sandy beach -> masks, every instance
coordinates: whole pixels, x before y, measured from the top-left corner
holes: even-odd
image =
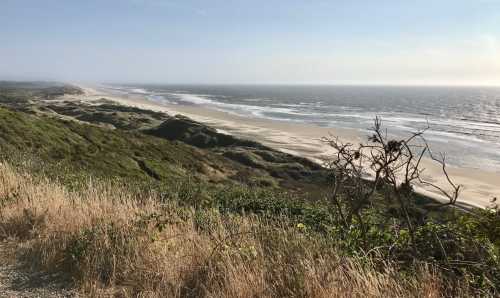
[[[358,143],[367,137],[354,130],[325,128],[309,124],[242,117],[225,112],[198,106],[170,105],[157,103],[139,95],[115,95],[102,88],[96,87],[80,86],[84,91],[84,95],[66,95],[63,100],[71,100],[92,101],[105,98],[121,104],[146,109],[165,112],[171,115],[181,114],[211,126],[222,132],[234,135],[243,138],[254,140],[276,149],[293,154],[303,156],[321,162],[332,153],[332,149],[320,139],[326,136],[337,136],[345,142]],[[463,186],[459,200],[459,203],[465,207],[469,206],[486,207],[491,205],[491,199],[500,196],[500,173],[477,169],[448,166],[448,171],[454,182]],[[440,165],[434,163],[430,160],[424,160],[422,164],[424,169],[423,178],[447,189],[446,177],[442,173]],[[418,187],[420,193],[442,200],[444,199],[435,190]]]

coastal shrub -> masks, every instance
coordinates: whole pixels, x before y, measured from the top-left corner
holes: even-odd
[[[31,222],[31,217],[26,217],[24,209],[33,214],[44,214],[43,223],[33,226],[33,233],[18,239],[18,254],[35,268],[65,273],[84,294],[93,296],[116,295],[127,297],[145,296],[154,297],[186,297],[192,295],[206,297],[275,297],[280,296],[303,297],[366,297],[395,296],[436,297],[451,293],[461,297],[476,293],[461,276],[456,281],[448,280],[442,271],[431,263],[414,265],[408,275],[395,261],[378,259],[373,253],[366,256],[346,256],[334,244],[326,232],[316,229],[303,219],[321,217],[312,206],[274,202],[267,204],[261,196],[253,195],[254,203],[245,206],[242,201],[231,205],[228,198],[238,195],[251,199],[252,195],[241,189],[219,197],[227,208],[193,208],[147,194],[143,198],[122,188],[96,181],[77,191],[69,191],[60,185],[49,181],[41,183],[26,174],[19,174],[5,165],[0,165],[0,191],[3,198],[19,188],[18,198],[5,201],[0,212],[0,231],[14,222]],[[250,211],[232,212],[241,206],[256,211],[252,216]],[[8,235],[11,239],[17,237],[17,229],[10,229]]]
[[[471,212],[462,214],[457,218],[457,225],[459,225],[465,234],[466,233],[475,235],[480,239],[487,239],[491,242],[497,247],[500,248],[500,210],[496,205],[495,207],[483,209],[475,208]],[[496,203],[496,199],[492,199],[493,203]]]
[[[444,204],[436,201],[427,209],[436,209],[455,205],[462,186],[455,184],[447,172],[445,154],[439,158],[435,157],[428,145],[423,135],[426,129],[412,133],[408,137],[400,139],[392,139],[382,125],[382,121],[377,117],[367,142],[356,144],[342,142],[339,138],[324,138],[325,142],[333,148],[334,152],[331,160],[326,162],[326,166],[331,169],[332,183],[332,190],[330,198],[335,207],[334,211],[341,219],[341,223],[347,229],[355,219],[360,226],[362,234],[366,236],[370,225],[365,223],[363,212],[367,209],[374,209],[380,206],[377,202],[382,201],[387,206],[392,207],[393,211],[384,214],[389,218],[393,218],[401,221],[409,231],[412,242],[415,236],[416,226],[424,223],[426,214],[420,212],[416,207],[419,196],[415,195],[414,187],[417,183],[437,191],[445,200]],[[421,160],[427,156],[439,165],[446,179],[448,190],[422,177]],[[413,244],[414,253],[417,253],[415,245]]]
[[[337,138],[324,139],[335,151],[333,158],[326,165],[331,169],[332,181],[332,190],[329,198],[341,229],[335,229],[344,251],[348,252],[377,253],[385,259],[397,260],[405,271],[416,262],[432,263],[443,269],[443,273],[448,279],[465,278],[472,287],[496,293],[500,284],[499,273],[498,230],[499,217],[497,209],[484,211],[472,210],[468,213],[448,208],[455,205],[460,193],[461,185],[455,184],[447,172],[445,154],[438,158],[431,151],[423,135],[426,129],[416,132],[404,139],[393,139],[383,130],[381,119],[377,118],[367,143],[354,144],[344,143]],[[447,183],[445,188],[421,177],[421,161],[426,156],[439,165]],[[429,201],[422,205],[423,197],[415,194],[414,187],[416,183],[435,190],[444,198],[444,202]]]

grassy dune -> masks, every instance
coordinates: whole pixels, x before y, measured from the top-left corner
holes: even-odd
[[[19,244],[18,256],[35,269],[61,272],[85,294],[96,296],[118,294],[128,297],[311,297],[438,297],[448,292],[453,284],[453,293],[466,296],[469,289],[447,281],[441,277],[439,269],[431,266],[419,265],[411,275],[400,272],[396,264],[370,258],[342,256],[328,239],[285,216],[271,219],[248,214],[224,213],[215,208],[199,209],[179,205],[172,199],[166,203],[153,192],[138,196],[126,189],[103,183],[89,183],[78,192],[70,192],[62,186],[42,178],[35,178],[26,173],[19,173],[5,163],[0,166],[0,193],[2,208],[0,214],[0,238],[16,240]]]
[[[429,212],[429,199],[410,192],[412,233],[384,187],[377,188],[372,202],[346,227],[329,195],[331,191],[331,172],[307,160],[277,151],[257,143],[219,134],[216,130],[185,118],[115,105],[105,100],[93,104],[58,101],[58,94],[78,91],[68,86],[22,85],[0,83],[0,240],[8,244],[0,247],[13,247],[16,259],[37,272],[55,272],[63,276],[67,285],[86,296],[151,297],[384,297],[498,296],[500,286],[500,212],[496,210],[471,210],[466,213],[450,208]],[[340,193],[345,203],[351,199],[352,192]]]

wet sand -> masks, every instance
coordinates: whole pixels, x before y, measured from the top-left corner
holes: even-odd
[[[222,132],[234,135],[239,137],[258,141],[275,149],[309,158],[318,162],[322,162],[330,156],[333,151],[328,145],[321,141],[322,137],[337,136],[344,142],[350,142],[356,144],[367,139],[356,130],[319,127],[311,124],[244,117],[200,106],[194,106],[163,104],[154,102],[141,95],[118,95],[101,88],[92,88],[85,86],[80,86],[85,91],[84,95],[66,95],[64,100],[74,100],[91,101],[105,98],[121,104],[146,109],[165,112],[171,115],[181,114],[211,126]],[[471,205],[481,207],[491,206],[490,201],[493,197],[500,197],[500,173],[477,169],[447,166],[450,175],[455,183],[463,186],[459,200],[464,207]],[[440,186],[445,189],[449,188],[440,166],[429,159],[422,161],[422,167],[426,169],[423,173],[423,178]],[[416,191],[443,201],[445,199],[434,189],[418,187]]]

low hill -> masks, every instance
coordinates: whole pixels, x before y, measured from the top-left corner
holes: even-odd
[[[228,135],[221,134],[209,127],[180,116],[172,117],[167,114],[113,104],[105,99],[92,103],[46,100],[43,94],[47,89],[29,89],[34,95],[26,97],[24,88],[15,93],[15,89],[0,89],[0,94],[4,100],[0,104],[5,107],[0,109],[0,148],[2,152],[21,154],[23,152],[34,156],[43,161],[68,171],[81,171],[99,177],[117,177],[144,181],[153,179],[159,181],[172,180],[189,176],[208,182],[221,183],[242,183],[248,185],[257,185],[298,191],[314,188],[310,185],[324,185],[326,173],[321,167],[305,159],[280,152],[251,141],[241,140]]]
[[[14,280],[4,275],[19,275],[29,279],[41,272],[51,278],[42,282],[51,288],[32,292],[54,295],[72,295],[138,297],[389,297],[498,296],[500,285],[500,213],[497,209],[460,211],[453,208],[434,210],[435,202],[414,193],[409,185],[397,186],[396,190],[361,179],[354,181],[350,175],[339,177],[337,172],[326,169],[306,159],[274,150],[255,142],[235,138],[184,117],[117,105],[105,99],[92,102],[68,101],[57,94],[80,91],[72,86],[35,83],[28,84],[0,82],[0,262],[0,288],[11,296],[28,294],[13,286]],[[54,284],[64,284],[64,290],[53,289]],[[334,187],[330,184],[334,177],[341,183]],[[352,161],[359,157],[359,152],[352,152]],[[362,191],[372,189],[369,199]],[[339,200],[332,199],[332,193],[338,193]],[[21,275],[19,270],[35,271]],[[392,141],[392,150],[397,150],[397,144]]]

